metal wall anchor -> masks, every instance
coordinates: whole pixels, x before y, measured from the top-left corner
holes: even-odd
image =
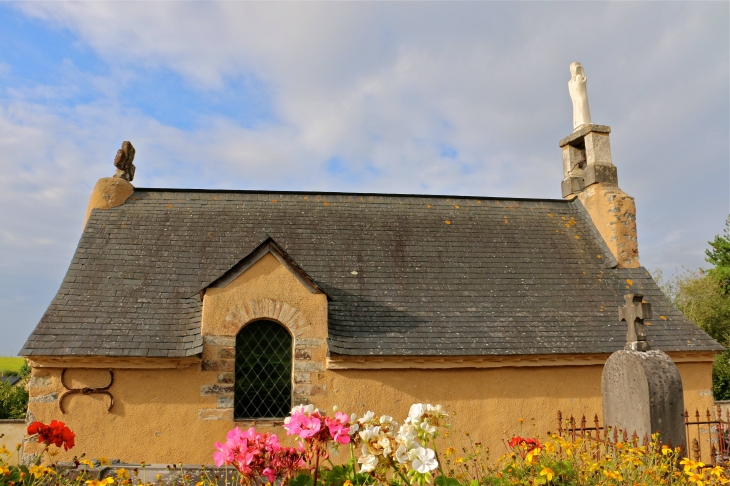
[[[110,374],[110,383],[104,387],[92,388],[88,387],[78,388],[71,388],[65,383],[64,376],[67,369],[63,368],[60,379],[63,386],[67,391],[61,394],[59,398],[59,407],[62,413],[66,413],[63,406],[63,401],[66,396],[74,394],[81,394],[85,395],[96,394],[102,394],[106,395],[111,399],[107,411],[110,412],[114,403],[113,395],[107,390],[113,385],[114,379],[114,375],[111,369],[108,370]]]

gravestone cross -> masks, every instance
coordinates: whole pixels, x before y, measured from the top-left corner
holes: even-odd
[[[625,302],[624,306],[618,306],[620,321],[627,321],[627,336],[625,349],[637,351],[647,351],[651,348],[646,340],[646,328],[644,323],[644,319],[651,319],[651,305],[643,300],[643,294],[628,294],[624,296]]]
[[[684,402],[682,381],[678,369],[670,357],[661,350],[651,350],[647,341],[646,330],[644,320],[651,318],[651,305],[644,301],[641,294],[624,295],[625,304],[618,307],[620,321],[626,321],[628,329],[625,349],[614,352],[607,360],[602,373],[602,395],[604,423],[629,435],[636,433],[640,438],[649,437],[654,433],[659,432],[661,442],[675,446],[685,447],[686,441],[683,412]]]

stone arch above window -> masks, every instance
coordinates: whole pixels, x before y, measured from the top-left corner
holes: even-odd
[[[288,329],[295,338],[301,337],[302,332],[309,324],[304,316],[300,311],[286,303],[277,300],[269,299],[259,299],[244,302],[232,309],[225,318],[226,324],[226,335],[235,336],[248,323],[257,319],[271,319],[280,323]]]
[[[292,379],[293,355],[293,338],[287,329],[278,323],[268,320],[256,320],[243,327],[236,336],[235,351],[234,408],[234,419],[282,418],[286,416],[291,408],[293,384]]]

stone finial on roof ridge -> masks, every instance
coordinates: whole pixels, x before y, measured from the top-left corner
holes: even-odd
[[[114,162],[114,164],[117,169],[113,177],[123,179],[129,182],[133,180],[136,168],[133,163],[136,151],[130,141],[124,141],[121,148],[117,152]]]

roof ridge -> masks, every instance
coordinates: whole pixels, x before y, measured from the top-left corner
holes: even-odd
[[[199,193],[257,194],[327,195],[356,196],[400,197],[426,198],[457,199],[490,200],[526,201],[543,202],[558,202],[568,204],[571,202],[560,198],[535,198],[513,197],[479,196],[438,194],[418,194],[396,193],[343,192],[339,191],[301,191],[279,190],[260,190],[226,189],[172,188],[151,188],[135,187],[135,192],[176,192]]]

